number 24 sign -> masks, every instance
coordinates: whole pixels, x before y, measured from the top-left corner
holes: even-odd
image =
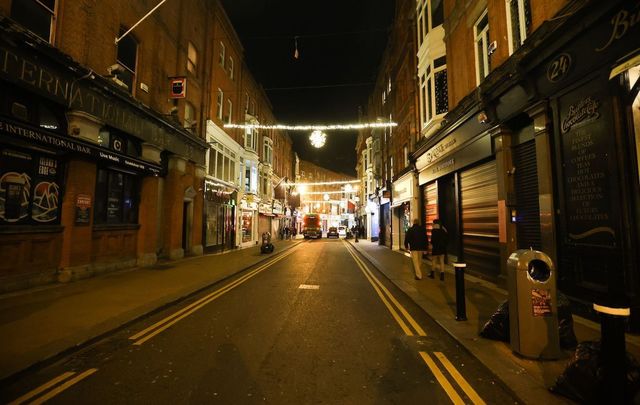
[[[547,71],[547,79],[551,82],[557,82],[563,79],[568,73],[572,65],[572,60],[570,55],[566,53],[562,53],[553,59],[548,66]]]

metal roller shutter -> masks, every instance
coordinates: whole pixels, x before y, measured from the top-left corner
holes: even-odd
[[[539,199],[537,165],[536,158],[535,141],[530,141],[516,146],[513,150],[513,155],[514,165],[516,169],[515,174],[515,187],[517,212],[516,217],[517,239],[517,244],[518,248],[523,249],[533,248],[538,250],[542,249],[541,242]]]
[[[462,236],[464,259],[470,270],[475,271],[494,277],[500,274],[500,261],[498,217],[498,194],[496,165],[495,161],[491,161],[460,173],[462,216]]]

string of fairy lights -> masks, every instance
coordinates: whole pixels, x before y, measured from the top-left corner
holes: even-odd
[[[343,124],[317,125],[291,125],[279,124],[273,125],[251,124],[237,124],[229,123],[224,125],[225,128],[238,129],[257,129],[297,131],[312,131],[308,139],[313,147],[320,148],[324,146],[326,142],[327,136],[324,131],[347,130],[356,130],[393,127],[397,126],[397,123],[393,122],[373,122],[371,123]]]

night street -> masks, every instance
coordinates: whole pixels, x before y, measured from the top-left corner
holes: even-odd
[[[20,381],[2,389],[2,401],[18,403],[47,400],[51,403],[200,403],[347,404],[478,403],[507,404],[516,402],[491,372],[472,357],[418,307],[365,260],[346,241],[322,239],[303,243],[216,285],[212,288],[116,332],[105,339],[48,367],[23,376]]]

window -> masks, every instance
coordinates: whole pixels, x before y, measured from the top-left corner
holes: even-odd
[[[394,169],[393,156],[390,156],[390,161],[389,165],[390,169],[390,180],[393,180],[394,174]]]
[[[231,80],[234,80],[234,59],[231,57],[229,57],[229,76]]]
[[[55,14],[56,0],[15,0],[11,2],[11,17],[16,21],[45,41],[49,42],[53,42],[53,31]]]
[[[246,193],[250,193],[257,194],[258,182],[258,175],[257,162],[249,160],[245,160],[245,176],[244,180],[245,190]]]
[[[489,74],[490,66],[490,61],[488,52],[489,42],[489,27],[487,10],[485,10],[474,26],[475,47],[476,63],[476,72],[477,84],[479,85],[482,80]]]
[[[64,172],[59,161],[53,155],[34,153],[30,151],[13,148],[0,150],[0,224],[4,225],[13,224],[56,224],[60,222],[61,202],[61,176]]]
[[[245,93],[245,107],[244,111],[246,115],[247,112],[248,114],[250,102],[250,98],[248,93]]]
[[[448,111],[448,95],[447,80],[446,57],[444,56],[433,60],[427,67],[425,74],[421,76],[419,80],[420,84],[420,116],[423,129],[434,119]]]
[[[215,178],[228,183],[236,184],[237,180],[236,175],[236,165],[237,163],[236,154],[219,143],[213,143],[209,153],[209,160],[208,173]]]
[[[421,46],[430,30],[443,24],[444,20],[443,0],[418,0],[417,3],[416,13],[417,17],[416,21],[417,25],[418,46]]]
[[[510,54],[519,48],[526,39],[530,29],[531,23],[531,12],[529,0],[507,0],[507,16],[509,40],[509,50]]]
[[[133,94],[135,79],[137,60],[137,53],[138,45],[131,32],[128,35],[121,39],[117,46],[117,62],[124,68],[124,72],[118,75],[118,79],[125,83],[128,87],[129,91]],[[123,27],[121,27],[119,36],[122,36],[127,30]]]
[[[263,160],[264,164],[271,165],[272,165],[273,161],[273,140],[267,137],[264,137],[263,144]]]
[[[406,168],[409,164],[409,158],[408,147],[409,146],[405,145],[403,147],[403,154],[404,164]]]
[[[430,18],[431,24],[429,25],[433,28],[443,24],[444,20],[443,0],[430,0]]]
[[[245,133],[245,140],[244,138],[245,144],[245,149],[255,152],[257,152],[258,151],[257,146],[258,130],[255,128],[246,128]]]
[[[139,180],[137,176],[122,172],[103,168],[99,168],[97,176],[95,198],[95,204],[94,223],[99,224],[136,224],[138,219],[138,208]]]
[[[217,110],[216,115],[218,119],[222,120],[223,114],[223,100],[224,94],[222,90],[218,89],[217,97],[216,102],[216,106]]]
[[[233,104],[231,100],[229,99],[227,99],[227,115],[225,120],[227,124],[230,124],[232,120]]]
[[[220,66],[224,67],[225,66],[226,50],[225,46],[223,42],[220,42],[219,61],[218,61]]]
[[[188,129],[193,130],[195,129],[196,121],[196,115],[194,106],[189,101],[185,102],[184,117],[184,127]]]
[[[187,70],[191,73],[195,75],[197,75],[197,51],[194,45],[190,42],[188,43],[187,64]]]

